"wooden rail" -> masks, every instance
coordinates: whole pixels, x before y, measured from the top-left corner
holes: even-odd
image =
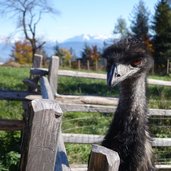
[[[96,79],[100,80],[98,79],[106,80],[106,74],[93,73],[89,72],[83,72],[75,71],[63,70],[59,70],[58,72],[58,76],[74,77],[83,78],[87,78]],[[148,84],[154,85],[167,86],[171,86],[171,81],[169,81],[157,80],[148,78]],[[44,75],[48,74],[48,69],[42,68],[38,69],[36,68],[32,68],[31,71],[31,73],[37,75],[35,74],[40,75]]]
[[[57,94],[58,76],[63,76],[78,77],[98,79],[106,80],[106,74],[87,73],[74,71],[58,70],[59,64],[59,59],[53,56],[48,69],[41,68],[41,63],[42,57],[38,54],[34,62],[33,67],[30,71],[30,78],[25,80],[24,83],[29,86],[28,91],[21,92],[13,91],[0,91],[0,99],[11,100],[22,100],[25,112],[24,121],[9,120],[1,119],[0,122],[0,130],[23,130],[24,132],[22,148],[22,154],[20,166],[21,171],[53,170],[58,171],[69,171],[70,169],[64,144],[64,140],[67,143],[81,143],[90,144],[95,143],[99,144],[102,140],[104,136],[96,135],[68,134],[62,134],[61,129],[61,120],[63,112],[74,111],[109,113],[114,113],[118,100],[117,98],[105,97],[61,95]],[[119,161],[118,154],[114,152],[110,152],[103,147],[94,145],[92,149],[90,160],[89,170],[100,171],[99,169],[106,171],[115,169],[117,171],[119,166]],[[157,109],[149,109],[149,116],[171,116],[171,110]],[[154,138],[153,146],[171,146],[171,138]],[[171,82],[151,79],[147,79],[149,84],[165,86],[171,86]],[[39,91],[38,80],[40,84],[41,95],[38,95]],[[113,158],[114,163],[112,165],[109,157]]]
[[[104,138],[104,136],[103,135],[99,135],[85,134],[69,134],[65,133],[64,135],[63,133],[64,141],[67,143],[85,144],[100,144]],[[152,145],[155,147],[167,147],[171,146],[171,138],[153,138],[152,141]]]

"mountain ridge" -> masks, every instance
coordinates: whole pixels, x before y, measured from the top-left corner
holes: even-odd
[[[44,47],[45,50],[48,56],[52,56],[54,53],[54,49],[57,44],[60,48],[72,49],[73,50],[75,55],[79,58],[81,57],[81,54],[86,43],[88,46],[97,45],[98,48],[102,50],[104,46],[104,44],[110,44],[112,43],[114,38],[110,37],[111,36],[94,35],[84,34],[80,34],[82,35],[77,35],[60,42],[54,41],[47,41]],[[9,61],[11,51],[14,44],[14,41],[10,43],[6,43],[2,41],[0,43],[0,52],[1,50],[0,58],[0,62],[6,62],[8,59]]]

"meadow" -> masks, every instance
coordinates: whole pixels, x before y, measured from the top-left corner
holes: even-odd
[[[96,134],[104,135],[112,118],[112,114],[91,113],[75,112],[69,112],[64,114],[62,129],[64,133],[73,133]],[[106,96],[117,97],[119,93],[118,87],[111,89],[106,86],[106,82],[103,80],[88,79],[65,77],[59,77],[58,88],[58,93],[61,94],[84,95],[89,95]],[[11,171],[16,170],[19,161],[20,143],[20,132],[8,132],[0,131],[0,170],[5,171],[9,170]],[[23,84],[22,80],[29,77],[29,68],[18,68],[6,67],[2,66],[0,69],[0,90],[25,90],[28,88]],[[149,104],[149,108],[154,108],[171,109],[171,88],[167,87],[150,85],[149,84],[147,92],[147,97]],[[5,118],[22,119],[23,115],[22,102],[16,101],[12,101],[0,100],[0,118]],[[66,144],[66,147],[69,158],[70,163],[87,163],[88,157],[89,152],[90,154],[91,145]],[[171,118],[150,118],[150,127],[153,137],[171,137]],[[150,78],[165,80],[171,80],[171,77],[167,76],[158,76],[150,76]],[[163,150],[163,149],[156,149],[159,158],[163,153],[158,152]],[[168,149],[164,149],[165,153],[164,156],[169,155]]]

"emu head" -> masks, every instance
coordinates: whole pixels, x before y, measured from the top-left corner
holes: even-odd
[[[133,38],[128,38],[126,39],[120,40],[119,42],[115,43],[104,50],[103,57],[107,59],[107,83],[109,86],[113,86],[127,79],[132,77],[135,78],[141,75],[142,72],[147,72],[152,67],[153,63],[153,59],[150,54],[144,42],[141,40]]]

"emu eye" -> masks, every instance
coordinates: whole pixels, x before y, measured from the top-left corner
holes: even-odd
[[[137,66],[141,65],[142,61],[141,59],[137,59],[133,61],[132,61],[130,65],[133,67],[139,67]]]

